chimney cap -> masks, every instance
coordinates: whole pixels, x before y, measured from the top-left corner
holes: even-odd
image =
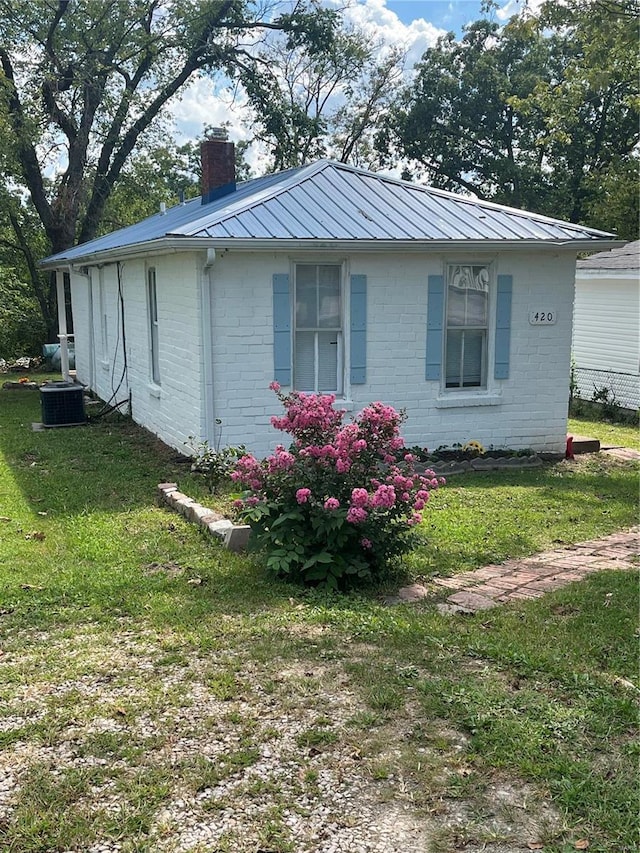
[[[223,141],[228,141],[228,132],[227,128],[223,127],[212,127],[206,130],[205,137],[206,140]]]

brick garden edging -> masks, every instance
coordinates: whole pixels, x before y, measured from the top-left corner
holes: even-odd
[[[236,525],[228,519],[195,501],[179,491],[176,483],[162,483],[157,486],[159,501],[167,505],[185,517],[188,521],[198,524],[210,533],[222,540],[223,547],[232,551],[241,551],[246,549],[249,539],[250,529],[249,525]]]

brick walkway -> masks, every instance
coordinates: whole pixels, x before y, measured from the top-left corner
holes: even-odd
[[[490,608],[499,604],[526,599],[534,599],[574,581],[580,580],[592,573],[604,570],[633,568],[640,554],[639,527],[626,531],[622,531],[601,539],[582,542],[572,546],[538,554],[528,558],[510,560],[500,565],[490,565],[472,572],[466,572],[450,578],[434,579],[436,585],[453,590],[446,601],[450,611],[474,612]]]
[[[446,602],[438,605],[438,609],[446,613],[471,613],[491,608],[503,603],[539,598],[547,592],[557,589],[571,582],[580,580],[592,573],[605,570],[627,570],[637,567],[640,554],[640,526],[630,530],[618,532],[602,539],[588,541],[525,558],[511,560],[447,578],[436,578],[431,582],[438,587],[451,590]],[[417,601],[433,595],[433,591],[419,583],[399,590],[397,595],[387,599],[388,604]]]
[[[608,446],[605,445],[601,447],[601,452],[621,460],[625,461],[640,460],[640,452],[630,448]]]

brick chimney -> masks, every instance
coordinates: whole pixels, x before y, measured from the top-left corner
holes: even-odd
[[[207,137],[201,144],[201,168],[202,172],[201,187],[201,203],[205,204],[232,192],[236,190],[235,169],[235,150],[233,142],[228,141],[227,131],[223,128],[214,128],[209,133]]]

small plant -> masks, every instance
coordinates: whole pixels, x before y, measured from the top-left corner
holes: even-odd
[[[592,396],[592,401],[601,407],[602,419],[614,421],[619,420],[621,407],[617,401],[615,391],[605,386],[598,388],[594,385],[594,392]]]
[[[203,475],[210,493],[214,494],[218,493],[224,483],[229,480],[231,474],[238,462],[247,452],[244,445],[224,447],[220,449],[214,449],[206,441],[190,446],[195,450],[191,471]],[[192,435],[189,440],[194,441]]]
[[[262,462],[247,454],[240,459],[231,478],[249,489],[236,504],[242,518],[252,526],[255,543],[267,551],[267,566],[277,575],[331,588],[343,588],[380,577],[387,565],[410,547],[409,533],[420,521],[431,490],[445,482],[429,470],[420,475],[415,469],[415,456],[406,452],[398,459],[403,442],[398,429],[406,416],[380,402],[369,404],[350,424],[342,424],[344,412],[334,409],[335,396],[298,393],[282,394],[276,382],[271,386],[285,408],[284,416],[271,418],[273,426],[294,436],[289,449],[279,444],[274,453]]]

